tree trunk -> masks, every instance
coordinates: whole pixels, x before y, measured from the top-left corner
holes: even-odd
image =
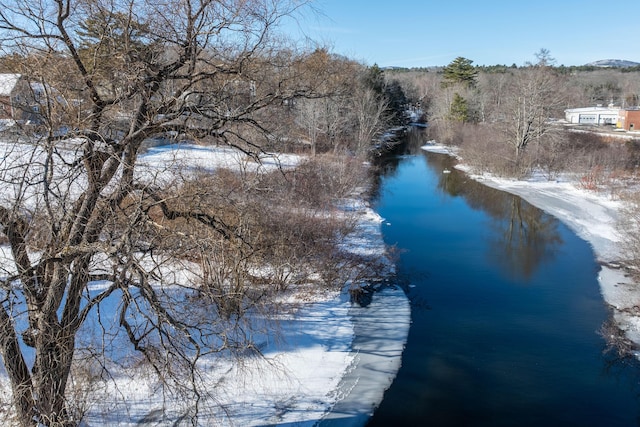
[[[75,346],[74,338],[75,333],[64,327],[55,319],[50,319],[45,326],[41,324],[36,348],[37,352],[33,370],[33,390],[36,397],[35,404],[36,412],[39,416],[41,424],[53,426],[69,426],[73,424],[66,409],[65,400],[65,392],[73,358]]]
[[[32,391],[31,375],[23,357],[15,331],[14,327],[11,320],[4,307],[0,308],[0,347],[5,369],[9,377],[12,387],[12,395],[15,407],[20,424],[26,427],[35,425],[34,418],[34,401]]]

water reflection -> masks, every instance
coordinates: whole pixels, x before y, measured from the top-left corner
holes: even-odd
[[[553,259],[556,250],[563,242],[558,229],[559,221],[553,217],[534,207],[517,196],[485,186],[470,178],[462,172],[455,169],[455,160],[449,156],[425,152],[421,155],[429,168],[439,176],[437,188],[441,193],[450,196],[464,198],[471,208],[484,211],[491,220],[489,226],[492,230],[486,234],[492,248],[487,253],[488,261],[499,266],[504,273],[514,280],[525,282],[547,261]]]
[[[425,152],[421,148],[425,141],[428,135],[428,129],[420,128],[410,128],[402,142],[394,147],[390,152],[382,155],[375,158],[373,164],[374,175],[372,181],[372,199],[377,199],[380,195],[381,180],[383,176],[388,178],[395,176],[402,161],[407,156],[417,155]]]

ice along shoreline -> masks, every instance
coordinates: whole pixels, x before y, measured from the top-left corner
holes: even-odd
[[[407,341],[411,320],[411,312],[410,301],[402,288],[385,282],[372,285],[375,290],[369,304],[363,306],[353,303],[348,311],[353,330],[353,336],[350,349],[352,360],[351,364],[345,371],[335,391],[340,397],[317,425],[321,427],[359,427],[364,426],[382,401],[384,394],[394,380],[401,365],[402,354]],[[387,249],[383,238],[381,225],[383,220],[366,202],[359,200],[354,202],[352,209],[359,213],[358,229],[353,235],[348,245],[352,252],[375,252],[380,256],[385,256]],[[392,276],[395,267],[389,260],[387,276]]]

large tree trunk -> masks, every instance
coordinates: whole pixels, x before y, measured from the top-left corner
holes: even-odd
[[[20,424],[24,426],[29,426],[34,425],[34,401],[32,391],[31,375],[27,365],[22,354],[12,321],[3,306],[0,310],[0,350],[2,354],[5,369],[9,377],[12,387],[12,395]]]
[[[10,317],[3,307],[0,311],[0,350],[2,354],[4,365],[12,386],[12,396],[19,424],[25,427],[39,425],[64,426],[73,424],[66,410],[65,399],[65,391],[71,367],[75,347],[74,332],[70,327],[64,327],[55,319],[39,320],[35,340],[36,355],[34,365],[31,371],[25,361],[22,350]]]
[[[40,417],[40,423],[46,425],[59,426],[74,425],[69,418],[70,414],[66,411],[65,392],[73,358],[74,350],[74,332],[62,327],[54,318],[39,333],[36,357],[33,369],[33,387],[34,395],[38,397],[35,401],[36,412]]]

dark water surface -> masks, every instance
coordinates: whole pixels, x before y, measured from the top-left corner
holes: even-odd
[[[407,287],[412,304],[412,325],[398,376],[368,426],[640,426],[639,367],[634,361],[618,359],[613,353],[604,353],[605,342],[598,332],[609,315],[600,293],[597,281],[598,268],[591,247],[557,220],[515,196],[480,185],[454,169],[450,157],[423,152],[413,145],[412,153],[389,159],[382,177],[376,209],[386,221],[383,230],[386,242],[399,248],[398,276]]]

